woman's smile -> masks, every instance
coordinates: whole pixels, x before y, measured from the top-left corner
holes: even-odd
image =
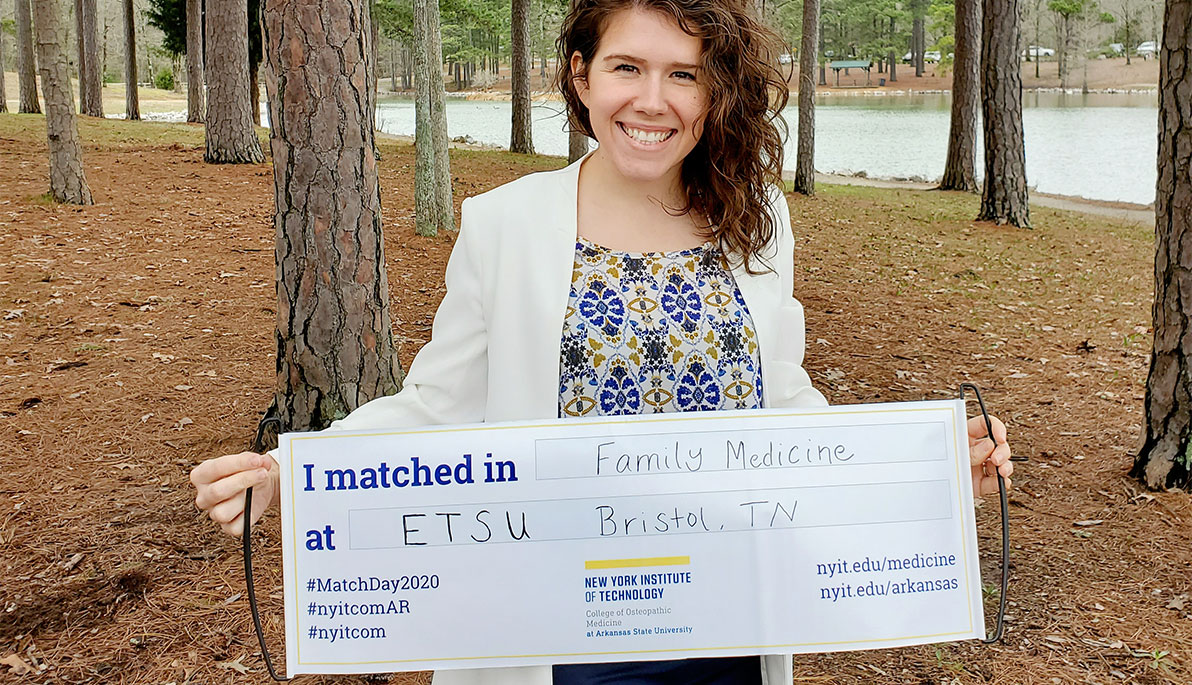
[[[707,106],[707,92],[701,81],[702,38],[686,33],[673,18],[656,11],[632,8],[611,15],[590,64],[584,64],[578,51],[572,58],[573,70],[580,76],[577,94],[588,109],[591,130],[600,145],[584,172],[604,175],[670,200],[684,160],[701,139]]]
[[[652,129],[635,126],[621,122],[617,122],[618,127],[628,136],[635,141],[644,145],[650,146],[657,145],[670,139],[677,132],[674,128],[660,129]]]

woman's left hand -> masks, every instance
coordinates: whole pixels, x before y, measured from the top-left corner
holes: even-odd
[[[995,417],[990,416],[993,432],[993,440],[989,437],[983,416],[976,416],[968,420],[967,427],[971,460],[973,492],[976,497],[999,492],[997,474],[1004,476],[1007,489],[1011,486],[1010,477],[1013,471],[1010,449],[1007,438],[1007,431],[1004,423]]]

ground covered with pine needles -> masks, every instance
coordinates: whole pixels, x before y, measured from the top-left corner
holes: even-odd
[[[273,189],[270,165],[216,167],[202,163],[202,129],[196,126],[83,120],[80,125],[94,207],[59,206],[48,201],[44,122],[39,116],[0,115],[0,540],[0,682],[241,683],[267,681],[248,612],[238,542],[222,535],[194,509],[187,472],[202,459],[246,448],[271,397],[274,371]],[[965,379],[980,385],[990,406],[1009,424],[1018,461],[1010,500],[1014,542],[1006,639],[992,647],[968,642],[870,652],[795,657],[796,683],[1159,683],[1192,681],[1192,496],[1145,491],[1126,475],[1139,440],[1150,333],[1153,227],[1036,208],[1033,231],[975,223],[978,199],[966,194],[822,186],[816,198],[790,197],[796,240],[796,294],[807,308],[807,370],[833,404],[951,397]],[[392,316],[404,366],[427,338],[453,236],[416,238],[412,222],[413,148],[384,141],[380,165]],[[558,167],[562,160],[462,150],[452,156],[457,201],[533,170]],[[278,517],[269,515],[257,541],[258,575],[271,645],[283,649]],[[998,507],[992,497],[978,511],[988,614],[997,600]],[[301,682],[428,682],[426,673],[387,677],[301,678]]]

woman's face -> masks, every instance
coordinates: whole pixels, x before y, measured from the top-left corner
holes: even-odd
[[[701,40],[684,32],[672,18],[659,12],[633,8],[617,12],[608,19],[591,64],[584,65],[579,52],[572,55],[572,73],[586,73],[586,78],[575,82],[580,99],[588,109],[593,132],[600,145],[597,154],[606,157],[624,178],[639,182],[675,181],[678,177],[682,162],[698,142],[702,134],[707,96],[700,67]]]

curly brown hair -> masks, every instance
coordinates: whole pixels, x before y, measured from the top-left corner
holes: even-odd
[[[777,228],[769,200],[770,184],[780,184],[787,126],[779,115],[789,100],[789,89],[776,64],[781,40],[756,17],[750,0],[573,0],[556,44],[559,68],[555,80],[567,104],[569,127],[595,139],[587,107],[581,102],[575,80],[585,78],[585,73],[572,71],[571,56],[578,51],[584,65],[592,64],[603,31],[613,13],[634,8],[660,12],[673,18],[683,31],[702,40],[701,75],[709,102],[702,137],[683,162],[680,175],[686,196],[686,206],[671,210],[677,214],[694,213],[707,219],[706,231],[732,263],[741,263],[751,273],[755,273],[752,262],[774,237]]]

